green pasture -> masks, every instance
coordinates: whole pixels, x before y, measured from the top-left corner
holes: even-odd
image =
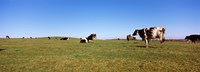
[[[184,42],[171,42],[167,41],[163,44],[164,48],[160,48],[160,44],[159,41],[150,41],[150,48],[146,49],[143,41],[137,41],[115,40],[95,40],[88,43],[79,43],[79,39],[72,39],[68,41],[62,41],[58,39],[54,39],[48,40],[47,38],[29,39],[5,39],[1,38],[0,41],[0,72],[200,72],[200,43],[195,44],[191,43],[188,44]]]

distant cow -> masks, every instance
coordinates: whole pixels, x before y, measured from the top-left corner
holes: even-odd
[[[190,40],[191,41],[194,43],[197,41],[200,41],[200,35],[189,35],[191,36],[186,36],[185,39],[187,40],[187,44]]]
[[[117,38],[117,40],[120,40],[120,38]]]
[[[87,43],[91,40],[94,40],[96,38],[96,34],[91,34],[91,35],[85,38],[80,38],[80,43]]]
[[[139,30],[135,30],[133,34],[133,36],[138,35],[142,38],[143,41],[144,39],[146,46],[146,48],[149,48],[149,41],[152,39],[159,38],[160,39],[161,47],[162,49],[162,44],[165,40],[164,36],[165,32],[165,28],[161,27],[151,27],[149,28],[144,28]]]
[[[51,39],[48,35],[48,39],[50,40]]]
[[[131,40],[135,40],[136,38],[130,35],[127,35],[127,39],[128,41]]]
[[[61,38],[60,40],[69,40],[71,38],[67,37],[63,37],[65,38]]]
[[[6,38],[9,39],[11,38],[7,35]]]

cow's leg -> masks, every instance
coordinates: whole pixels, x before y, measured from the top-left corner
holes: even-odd
[[[161,46],[159,47],[163,48],[163,42],[161,42]]]
[[[161,46],[159,47],[163,48],[164,39],[162,38],[160,38],[160,39]]]
[[[162,33],[159,38],[160,38],[160,40],[161,46],[159,47],[163,48],[163,44],[165,40],[164,36],[163,35]]]
[[[197,42],[193,41],[194,44],[197,44],[195,43]]]
[[[146,48],[149,48],[149,40],[147,39],[145,39]]]
[[[163,39],[160,38],[160,44],[161,42],[160,48],[163,48]]]

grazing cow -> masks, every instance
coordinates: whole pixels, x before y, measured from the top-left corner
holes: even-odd
[[[136,38],[130,35],[127,35],[127,39],[128,41],[131,40],[135,40]]]
[[[67,37],[63,37],[65,38],[61,38],[60,40],[69,40],[71,38]]]
[[[11,38],[7,35],[6,38],[9,39]]]
[[[189,35],[191,36],[187,36],[184,38],[188,41],[186,42],[189,43],[189,41],[193,41],[191,42],[196,43],[196,41],[200,41],[200,35]]]
[[[149,48],[149,41],[152,39],[159,38],[160,39],[161,47],[162,49],[162,44],[165,40],[164,36],[165,30],[165,28],[161,27],[151,27],[149,28],[144,28],[139,30],[135,30],[133,34],[133,36],[138,35],[142,38],[143,41],[144,39],[146,46],[146,48]]]
[[[91,35],[85,38],[80,38],[80,43],[87,43],[91,40],[94,40],[96,38],[96,34],[91,34]]]

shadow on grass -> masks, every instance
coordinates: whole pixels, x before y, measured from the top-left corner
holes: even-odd
[[[4,49],[0,49],[0,51],[6,50]]]
[[[146,48],[146,46],[135,46],[141,48]],[[156,48],[158,47],[149,46],[149,48]]]

